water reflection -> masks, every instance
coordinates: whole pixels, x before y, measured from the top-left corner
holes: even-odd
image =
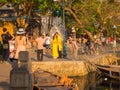
[[[85,76],[79,77],[71,77],[74,78],[75,84],[76,82],[79,88],[79,90],[120,90],[120,80],[114,80],[107,77],[104,77],[96,73],[92,73],[90,74]]]
[[[95,85],[96,81],[98,81],[99,80],[99,76],[97,76],[97,74],[96,73],[92,73],[88,75],[82,76],[81,77],[73,77],[76,84],[76,82],[79,88],[79,90],[92,90],[92,88],[96,88],[96,85]],[[98,77],[98,78],[97,78]]]
[[[100,88],[104,88],[102,89],[98,89],[98,88],[95,90],[120,90],[120,81],[119,80],[115,80],[108,78],[107,80],[103,80],[100,84],[96,85]]]
[[[74,80],[76,84],[77,82],[77,84],[79,88],[79,90],[120,90],[120,80],[111,79],[107,77],[104,77],[99,74],[95,72],[93,73],[91,73],[87,75],[79,77],[72,77]],[[118,65],[120,65],[120,60],[116,61],[118,62]]]

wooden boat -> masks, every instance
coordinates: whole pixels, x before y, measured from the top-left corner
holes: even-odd
[[[47,71],[44,71],[40,69],[39,68],[36,72],[35,70],[33,77],[34,75],[34,86],[33,90],[79,90],[76,84],[73,83],[73,79],[67,77],[67,75],[65,75],[62,77],[60,77],[51,73]]]
[[[115,79],[120,80],[120,66],[116,65],[103,65],[95,64],[98,70],[99,69],[102,73],[102,74],[111,78]]]

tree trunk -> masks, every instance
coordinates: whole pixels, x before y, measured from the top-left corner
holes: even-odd
[[[81,27],[83,31],[89,36],[92,41],[94,41],[94,39],[92,33],[86,30],[84,26],[80,21],[73,11],[69,8],[65,7],[65,11],[66,10],[72,14],[76,21],[80,26],[80,29]]]

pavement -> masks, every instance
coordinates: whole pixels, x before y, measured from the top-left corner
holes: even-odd
[[[12,70],[12,67],[10,63],[3,63],[5,64],[0,64],[0,90],[11,90],[9,89],[10,77],[9,79],[11,68]]]

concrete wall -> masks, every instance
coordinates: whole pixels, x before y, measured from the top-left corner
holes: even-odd
[[[117,58],[116,55],[112,54],[105,54],[103,55],[98,55],[100,56],[89,58],[91,57],[85,58],[82,59],[84,60],[74,61],[57,61],[53,60],[55,61],[36,62],[32,62],[32,70],[33,72],[37,70],[38,69],[42,69],[50,72],[54,74],[56,74],[60,76],[64,75],[65,74],[69,76],[82,76],[88,74],[90,72],[92,72],[96,70],[96,68],[94,64],[96,63],[97,64],[109,64],[115,62],[116,62]]]

